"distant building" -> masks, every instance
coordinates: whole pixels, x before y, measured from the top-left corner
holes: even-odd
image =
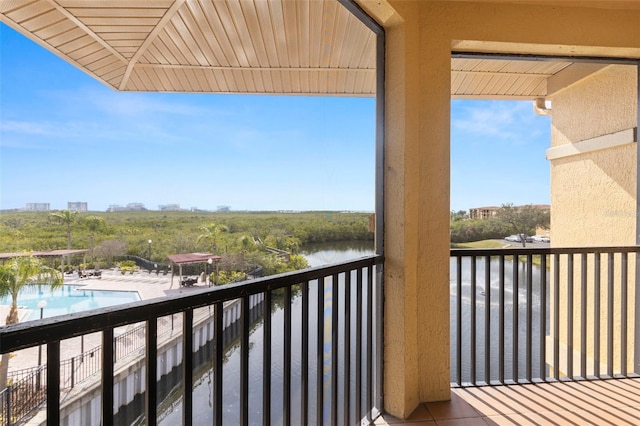
[[[70,211],[87,212],[88,210],[88,203],[86,202],[68,202],[67,205],[67,209]]]
[[[469,209],[469,219],[488,219],[496,216],[502,207],[491,206],[485,207],[473,208]],[[532,207],[548,211],[550,210],[550,205],[530,205]],[[521,205],[517,207],[522,207]]]
[[[500,207],[492,206],[485,207],[473,208],[469,209],[469,219],[487,219],[495,216],[500,209]]]
[[[27,203],[25,209],[27,211],[49,211],[50,209],[50,203]]]
[[[126,205],[128,206],[114,205],[110,205],[107,210],[107,212],[113,212],[134,211],[144,211],[148,210],[145,207],[143,203],[130,203]]]
[[[159,206],[159,210],[164,211],[180,211],[181,209],[179,204],[169,204],[165,205],[161,205]]]
[[[230,211],[230,207],[228,206],[217,206],[217,212],[228,212]]]

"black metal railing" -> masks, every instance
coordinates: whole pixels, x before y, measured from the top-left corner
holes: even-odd
[[[640,247],[549,248],[451,250],[451,304],[452,386],[465,386],[628,377],[636,377],[637,355],[633,330],[638,330],[640,317],[634,308],[636,301],[629,296],[636,293],[636,269]]]
[[[45,388],[47,369],[47,365],[33,367],[10,371],[8,377],[12,385],[0,392],[0,405],[7,414],[0,416],[0,426],[19,422],[47,400]],[[61,389],[72,389],[77,385],[97,375],[101,370],[101,347],[100,345],[78,355],[60,362],[60,383]],[[144,323],[126,331],[114,338],[114,362],[144,348],[145,344],[145,328]],[[173,330],[173,323],[163,322],[160,327],[161,331],[158,336],[164,335]],[[18,405],[19,409],[12,409],[11,405]]]
[[[181,354],[194,354],[194,309],[212,306],[213,345],[212,378],[213,397],[210,414],[213,424],[221,425],[229,405],[222,406],[227,380],[236,371],[225,369],[223,347],[223,303],[236,299],[240,301],[239,320],[240,324],[237,417],[240,425],[260,415],[261,423],[268,424],[274,419],[285,424],[359,424],[362,418],[373,418],[378,412],[376,406],[381,390],[381,380],[377,374],[381,349],[381,256],[371,256],[358,260],[214,288],[192,291],[175,297],[136,302],[123,307],[113,307],[19,324],[0,329],[0,352],[4,354],[40,345],[46,345],[47,356],[46,393],[47,423],[57,425],[68,415],[61,403],[60,391],[63,387],[64,368],[60,368],[60,340],[98,332],[102,333],[101,353],[91,357],[100,361],[102,406],[113,408],[101,410],[101,424],[109,425],[114,423],[114,364],[117,354],[114,343],[114,328],[145,321],[145,379],[143,385],[143,416],[146,424],[157,424],[158,390],[158,318],[176,314],[182,327]],[[257,385],[254,373],[250,378],[250,342],[249,297],[255,294],[263,294],[265,306],[262,330],[261,377]],[[182,424],[194,424],[193,387],[193,355],[181,358]],[[282,369],[276,372],[271,367],[274,356],[281,359]],[[255,388],[260,389],[260,403],[254,404]],[[282,303],[281,310],[274,314],[276,299]]]
[[[42,403],[46,398],[46,378],[43,367],[35,367],[31,369],[29,374],[25,374],[18,379],[13,379],[8,387],[4,391],[0,393],[0,424],[5,425],[10,425],[18,422],[33,413]]]

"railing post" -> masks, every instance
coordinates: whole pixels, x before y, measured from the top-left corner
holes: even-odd
[[[56,425],[60,424],[60,341],[55,341],[47,344],[47,425]]]

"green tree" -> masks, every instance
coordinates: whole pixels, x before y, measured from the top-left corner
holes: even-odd
[[[90,251],[91,263],[94,259],[94,250],[95,232],[103,228],[105,224],[104,218],[97,216],[92,215],[84,218],[83,221],[87,228],[90,232]]]
[[[464,220],[467,214],[466,210],[453,211],[453,209],[450,213],[450,221],[453,222]]]
[[[67,249],[71,249],[71,240],[72,242],[71,233],[71,225],[76,221],[78,213],[77,211],[64,210],[62,211],[54,212],[50,213],[50,218],[51,218],[58,223],[66,226],[67,240]]]
[[[6,325],[16,324],[19,322],[18,311],[18,295],[23,288],[30,286],[38,286],[45,285],[49,286],[53,289],[61,286],[63,282],[63,277],[60,272],[43,264],[42,260],[31,255],[26,255],[10,259],[8,262],[0,266],[0,297],[11,296],[11,304],[9,313],[6,318]],[[7,385],[9,358],[10,354],[2,354],[2,361],[0,367],[0,389],[5,389]]]
[[[538,207],[531,205],[519,206],[517,207],[512,204],[503,204],[497,214],[497,218],[509,224],[514,232],[520,236],[523,248],[526,246],[526,240],[524,236],[533,234],[538,227],[548,229],[550,222],[550,213],[548,209]]]
[[[210,225],[201,226],[200,229],[203,233],[198,236],[195,243],[200,243],[200,241],[212,241],[213,254],[217,256],[217,240],[220,233],[228,231],[228,227],[224,225],[213,223],[208,224]]]

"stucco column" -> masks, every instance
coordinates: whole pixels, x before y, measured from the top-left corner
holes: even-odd
[[[369,4],[369,13],[376,14],[385,27],[386,43],[385,191],[385,290],[384,407],[387,413],[406,419],[421,402],[449,399],[450,370],[449,301],[449,130],[450,52],[446,44],[438,51],[433,50],[420,25],[421,3],[406,1],[389,2],[393,8],[371,10],[380,4]]]

